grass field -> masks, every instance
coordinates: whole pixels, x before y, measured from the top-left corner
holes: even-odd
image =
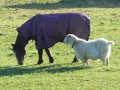
[[[120,90],[120,35],[120,4],[119,0],[0,0],[0,90]],[[81,62],[75,63],[71,63],[73,59],[74,55],[74,52],[71,47],[66,46],[64,43],[57,43],[54,47],[50,48],[55,59],[55,61],[53,64],[49,64],[48,58],[46,54],[44,54],[44,63],[41,65],[36,65],[38,57],[37,51],[34,46],[34,42],[30,41],[26,48],[27,53],[25,57],[24,65],[22,66],[18,66],[17,63],[15,56],[12,51],[11,48],[11,43],[14,43],[17,35],[16,28],[26,21],[27,20],[34,15],[38,13],[57,13],[59,12],[81,12],[87,14],[91,19],[91,34],[90,39],[93,39],[101,37],[106,38],[109,40],[113,40],[116,44],[116,45],[112,47],[112,54],[110,58],[110,62],[109,66],[103,66],[101,62],[99,60],[95,62],[90,60],[89,62],[89,66],[83,67]]]

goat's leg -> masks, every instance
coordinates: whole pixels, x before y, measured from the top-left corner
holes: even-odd
[[[38,63],[36,64],[42,64],[43,62],[43,56],[42,58],[43,53],[43,49],[39,49],[38,51],[39,57]]]
[[[106,59],[101,59],[102,62],[105,67],[106,64]]]
[[[102,62],[105,67],[106,63],[104,59]]]
[[[109,62],[109,58],[106,58],[106,66],[108,66]]]
[[[52,63],[54,62],[54,59],[49,49],[48,48],[46,49],[45,50],[49,58],[49,62]]]
[[[82,63],[84,67],[86,63],[87,67],[88,65],[88,59],[84,59],[86,58],[82,59]]]
[[[84,61],[87,65],[88,67],[89,62],[88,64],[88,59],[85,59]]]
[[[109,58],[101,58],[101,60],[104,66],[108,66],[109,62]]]
[[[108,66],[109,62],[109,58],[105,58],[104,60],[103,58],[103,65]]]

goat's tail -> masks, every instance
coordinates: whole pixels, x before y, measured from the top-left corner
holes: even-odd
[[[115,45],[115,42],[113,41],[108,41],[108,45]]]

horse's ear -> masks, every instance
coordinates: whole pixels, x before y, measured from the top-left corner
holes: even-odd
[[[19,30],[21,28],[19,27],[15,30]]]
[[[15,44],[12,44],[11,42],[11,44],[13,48],[12,50],[15,52]]]
[[[14,45],[16,44],[12,44],[11,42],[12,47],[16,46]]]

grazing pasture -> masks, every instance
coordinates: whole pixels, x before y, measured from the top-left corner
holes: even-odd
[[[0,90],[119,90],[120,88],[120,32],[120,1],[118,0],[0,0]],[[101,37],[114,41],[116,44],[112,48],[112,53],[110,58],[110,62],[109,66],[103,66],[100,62],[99,60],[96,62],[90,60],[89,62],[89,66],[83,67],[81,62],[75,63],[71,63],[73,59],[74,55],[74,52],[72,48],[68,46],[63,43],[57,43],[54,47],[50,48],[51,51],[56,61],[52,64],[47,63],[49,62],[46,54],[44,52],[44,63],[40,65],[36,65],[38,58],[37,50],[36,50],[34,45],[34,41],[30,41],[26,48],[27,53],[26,54],[24,64],[23,66],[18,66],[17,63],[15,56],[11,49],[12,48],[11,43],[14,43],[16,38],[17,34],[16,28],[22,24],[31,17],[38,13],[58,13],[60,12],[80,12],[84,13],[90,17],[91,19],[91,34],[90,39],[93,39]]]

